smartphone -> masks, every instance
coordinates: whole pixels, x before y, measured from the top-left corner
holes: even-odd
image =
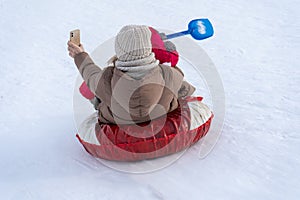
[[[77,29],[70,32],[70,41],[74,43],[79,46],[80,44],[80,31],[81,30]]]

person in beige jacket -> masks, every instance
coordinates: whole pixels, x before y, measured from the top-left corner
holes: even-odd
[[[178,107],[178,99],[193,95],[195,88],[187,82],[183,80],[184,76],[183,72],[177,67],[172,67],[160,64],[152,51],[151,36],[151,32],[147,26],[139,25],[129,25],[122,28],[115,38],[115,55],[112,60],[112,65],[102,69],[98,67],[84,50],[82,45],[78,46],[69,41],[68,44],[69,55],[73,58],[80,73],[89,88],[101,102],[97,106],[99,121],[103,123],[124,124],[132,124],[146,122],[165,115]]]

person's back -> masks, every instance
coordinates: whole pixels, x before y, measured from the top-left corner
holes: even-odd
[[[116,37],[115,44],[116,57],[113,61],[113,65],[102,70],[96,66],[87,53],[81,52],[74,55],[76,65],[88,86],[95,95],[100,99],[100,103],[97,107],[99,114],[99,121],[105,123],[128,124],[145,122],[158,117],[162,116],[178,107],[178,99],[190,95],[194,92],[195,88],[183,80],[183,73],[176,67],[171,67],[163,65],[159,65],[159,61],[155,59],[154,53],[152,53],[151,32],[147,26],[124,26]]]

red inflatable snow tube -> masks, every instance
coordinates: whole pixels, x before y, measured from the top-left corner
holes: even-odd
[[[126,161],[133,161],[149,159],[172,154],[183,150],[197,142],[201,138],[206,135],[209,129],[213,115],[211,112],[205,121],[195,128],[191,129],[191,116],[190,109],[187,102],[198,100],[199,102],[199,98],[194,98],[182,102],[180,107],[169,113],[163,118],[159,118],[147,123],[143,123],[136,125],[121,125],[97,123],[95,125],[95,135],[99,143],[97,144],[86,141],[77,134],[77,137],[86,150],[88,152],[93,156],[109,160]]]

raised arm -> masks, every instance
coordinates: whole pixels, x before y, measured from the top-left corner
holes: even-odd
[[[68,44],[69,55],[74,58],[75,63],[82,77],[91,91],[95,94],[96,89],[98,85],[99,80],[101,77],[103,71],[95,64],[88,54],[84,50],[82,45],[78,46],[73,43],[69,41]]]

